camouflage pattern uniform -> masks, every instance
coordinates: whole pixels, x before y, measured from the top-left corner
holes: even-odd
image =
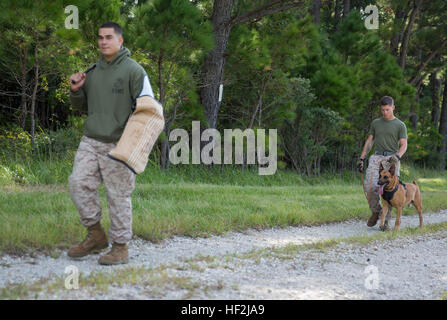
[[[366,170],[364,182],[364,189],[367,194],[368,203],[370,208],[373,213],[379,212],[381,215],[382,209],[380,202],[379,189],[378,181],[379,179],[379,171],[381,162],[385,170],[388,170],[391,165],[387,160],[392,156],[386,156],[374,154],[370,156],[367,170]],[[396,164],[396,169],[395,174],[399,177],[400,169],[400,160]],[[391,218],[391,210],[389,210],[385,219],[388,222]]]
[[[102,181],[104,182],[107,192],[107,198],[111,223],[109,231],[109,237],[112,242],[122,243],[126,243],[132,239],[132,211],[131,194],[135,187],[135,174],[123,164],[107,157],[107,153],[116,146],[117,143],[104,143],[85,136],[83,136],[74,160],[73,172],[69,178],[69,186],[71,197],[80,214],[81,222],[85,227],[92,226],[101,220],[102,216],[102,212],[99,198],[97,190]]]

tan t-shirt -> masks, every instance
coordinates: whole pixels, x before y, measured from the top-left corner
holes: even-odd
[[[400,120],[396,118],[392,120],[386,120],[382,117],[376,119],[372,121],[369,133],[373,138],[375,152],[390,152],[397,153],[399,149],[399,140],[403,138],[407,139],[407,132],[406,125]]]

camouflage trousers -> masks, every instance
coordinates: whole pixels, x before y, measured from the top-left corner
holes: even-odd
[[[123,164],[107,157],[107,153],[116,146],[117,143],[105,143],[83,136],[76,154],[73,167],[73,171],[69,179],[69,188],[71,197],[80,214],[81,223],[86,227],[92,226],[101,220],[102,216],[102,211],[97,189],[103,181],[107,192],[107,199],[111,224],[109,230],[109,237],[112,242],[122,243],[126,243],[132,239],[132,211],[131,194],[135,187],[135,174]]]
[[[387,160],[392,156],[385,156],[373,154],[369,159],[368,167],[365,174],[364,185],[363,187],[366,193],[370,209],[373,213],[382,212],[382,207],[380,203],[379,186],[378,184],[380,164],[382,163],[383,167],[387,170],[391,167]],[[400,169],[400,162],[397,162],[395,174],[399,177]],[[387,212],[386,221],[389,221],[391,218],[391,209]]]

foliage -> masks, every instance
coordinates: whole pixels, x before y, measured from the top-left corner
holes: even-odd
[[[46,131],[39,127],[35,137],[35,154],[32,152],[31,137],[29,133],[18,126],[0,128],[0,158],[4,161],[12,161],[31,160],[36,158],[43,159],[60,159],[71,158],[78,145],[82,135],[83,118],[69,117],[69,123],[66,128],[62,128],[56,131]]]
[[[433,73],[441,82],[441,87],[445,88],[447,46],[442,47],[447,29],[445,0],[424,1],[409,36],[405,69],[399,65],[403,39],[414,3],[410,1],[389,0],[371,1],[350,1],[349,15],[341,15],[344,1],[322,1],[320,24],[314,24],[313,16],[306,14],[313,11],[313,1],[304,2],[302,6],[233,26],[229,35],[227,50],[222,53],[225,63],[223,99],[219,111],[217,129],[232,128],[277,128],[279,133],[278,155],[281,164],[307,175],[318,175],[323,167],[335,172],[353,168],[366,138],[371,121],[380,116],[378,102],[383,95],[394,97],[398,117],[406,120],[409,137],[407,159],[422,166],[435,166],[440,160],[440,121],[433,123],[431,115],[439,106],[433,105],[442,98],[441,92],[434,92],[427,78]],[[76,141],[82,133],[82,128],[74,127],[73,116],[77,116],[69,105],[69,75],[84,70],[98,59],[97,32],[99,25],[107,21],[116,21],[123,26],[125,45],[131,49],[132,55],[147,71],[156,95],[163,104],[167,125],[150,158],[151,163],[160,163],[169,150],[166,137],[174,127],[189,128],[193,120],[204,120],[204,111],[200,97],[200,88],[208,84],[200,82],[205,57],[214,48],[212,24],[213,0],[148,0],[135,2],[130,0],[20,1],[5,0],[0,3],[0,122],[0,158],[5,159],[32,159],[33,139],[35,156],[52,159],[69,156],[77,147]],[[380,16],[380,30],[365,29],[362,11],[369,4],[378,5]],[[64,29],[65,7],[70,4],[79,7],[79,30]],[[235,1],[232,13],[234,17],[260,8],[268,2]],[[29,110],[33,101],[35,105],[34,114]],[[32,92],[37,79],[36,97]],[[434,51],[437,55],[426,61]]]

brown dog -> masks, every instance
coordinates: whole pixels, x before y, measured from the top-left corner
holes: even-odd
[[[413,179],[413,184],[402,184],[397,176],[395,176],[395,163],[390,167],[389,171],[385,170],[381,164],[380,166],[379,179],[378,183],[380,187],[379,189],[379,193],[382,199],[382,205],[383,207],[379,226],[380,230],[385,231],[384,220],[388,212],[393,206],[397,211],[396,219],[394,227],[394,231],[398,230],[400,226],[403,207],[412,203],[415,207],[419,215],[419,227],[422,227],[423,223],[422,212],[422,199],[420,190],[416,182]]]

